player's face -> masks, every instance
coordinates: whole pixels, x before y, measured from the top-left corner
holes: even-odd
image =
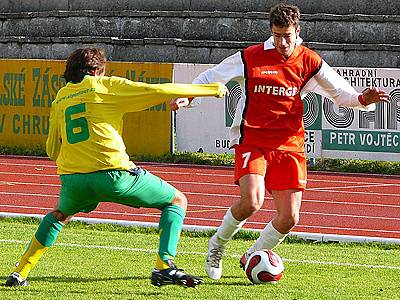
[[[287,58],[292,54],[296,46],[296,40],[298,36],[300,31],[300,27],[295,28],[294,26],[284,27],[279,27],[275,25],[273,25],[271,29],[275,47],[278,52],[279,53]]]

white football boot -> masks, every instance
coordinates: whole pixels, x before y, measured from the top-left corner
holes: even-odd
[[[218,280],[221,278],[222,274],[222,258],[225,247],[225,246],[220,245],[215,241],[219,239],[218,238],[214,236],[209,240],[208,245],[208,252],[206,260],[206,271],[210,279]]]

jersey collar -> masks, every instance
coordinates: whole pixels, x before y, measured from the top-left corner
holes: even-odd
[[[273,38],[272,35],[269,39],[264,42],[264,50],[276,49],[275,48],[275,47],[273,43]],[[296,41],[296,46],[297,46],[301,44],[302,44],[303,40],[301,37],[298,37]]]

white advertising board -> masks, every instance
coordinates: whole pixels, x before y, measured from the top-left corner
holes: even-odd
[[[308,94],[304,100],[304,109],[303,118],[306,129],[305,144],[305,150],[309,158],[340,158],[400,161],[400,69],[334,68],[337,72],[350,82],[355,89],[360,92],[370,86],[382,88],[390,95],[390,103],[379,103],[375,112],[367,112],[355,109],[340,107],[334,104],[331,100],[312,93]],[[232,79],[227,85],[231,93],[225,99],[207,98],[200,98],[196,107],[178,110],[176,117],[176,126],[177,150],[191,152],[202,151],[212,153],[234,153],[229,147],[229,130],[236,103],[243,87],[237,82]],[[189,83],[200,73],[214,65],[174,64],[174,82]]]
[[[176,141],[177,151],[219,153],[233,153],[233,150],[229,149],[229,128],[225,124],[225,98],[206,97],[196,99],[197,106],[193,107],[180,109],[176,113]],[[211,65],[175,64],[174,69],[174,82],[183,83],[191,83],[196,76],[203,71],[213,66]]]

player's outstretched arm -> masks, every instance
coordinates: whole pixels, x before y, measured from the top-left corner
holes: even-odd
[[[193,97],[188,97],[190,98],[180,98],[172,99],[170,102],[170,107],[171,111],[176,111],[180,108],[185,107],[190,105],[194,99]],[[224,89],[221,95],[222,96],[217,98],[222,98],[224,95],[228,95],[229,93],[228,87],[224,86]]]
[[[383,101],[388,103],[389,95],[384,91],[375,87],[368,88],[361,94],[356,91],[351,85],[325,62],[323,61],[319,72],[313,76],[303,88],[303,94],[310,91],[331,99],[339,106],[356,107],[370,111],[375,110],[375,103]]]

